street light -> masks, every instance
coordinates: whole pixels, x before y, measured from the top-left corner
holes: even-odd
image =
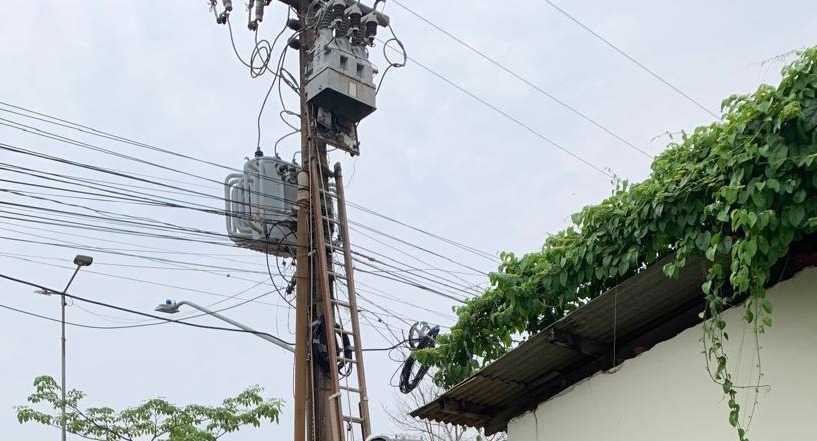
[[[46,295],[55,294],[61,294],[61,379],[62,401],[62,428],[61,432],[62,436],[62,441],[66,441],[67,437],[66,424],[65,415],[66,417],[66,323],[66,299],[65,295],[70,287],[76,276],[81,268],[89,266],[93,263],[93,257],[82,255],[76,255],[73,262],[76,266],[76,268],[67,284],[65,288],[61,293],[57,293],[46,290],[41,290],[36,292]]]
[[[155,308],[155,311],[170,314],[178,313],[180,307],[186,305],[233,325],[258,337],[263,339],[291,352],[295,352],[294,348],[289,344],[278,338],[258,331],[207,308],[188,301],[173,302],[172,300],[167,300]]]

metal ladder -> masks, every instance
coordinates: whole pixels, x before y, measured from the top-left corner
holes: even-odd
[[[340,164],[335,164],[335,176],[337,209],[337,221],[321,213],[317,237],[324,237],[322,233],[323,222],[334,223],[338,226],[341,240],[341,247],[326,243],[326,248],[333,251],[341,251],[344,259],[342,275],[333,271],[333,263],[323,259],[322,265],[325,269],[321,295],[324,303],[324,315],[332,318],[331,322],[327,322],[325,328],[330,374],[333,382],[330,412],[330,417],[338,441],[355,441],[355,425],[360,429],[356,432],[365,440],[371,433],[371,427],[360,331],[360,327],[354,279],[354,269],[351,252],[341,169]],[[346,287],[347,297],[345,301],[331,295],[329,285],[338,280],[343,280]],[[353,355],[349,359],[344,348],[335,348],[335,335],[341,336],[341,346],[346,338],[350,338],[353,348]],[[348,315],[352,330],[345,329],[339,315],[345,311]],[[348,367],[348,372],[341,378],[340,367]],[[357,402],[357,412],[352,411],[353,402]],[[351,378],[356,380],[349,384]],[[323,194],[329,196],[329,191]]]

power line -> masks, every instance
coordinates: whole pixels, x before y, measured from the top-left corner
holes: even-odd
[[[226,261],[248,265],[263,266],[262,264],[243,261],[232,259],[229,257],[243,257],[234,254],[218,253],[208,253],[177,251],[165,248],[152,247],[142,244],[113,240],[107,237],[103,238],[74,234],[66,232],[39,227],[18,224],[10,222],[4,222],[0,221],[0,225],[8,225],[35,231],[46,232],[71,237],[103,241],[109,244],[116,244],[134,246],[144,249],[107,248],[110,250],[123,253],[151,253],[169,255],[192,255],[217,260]],[[34,237],[34,235],[10,229],[1,229],[3,230]],[[177,263],[181,263],[178,261],[171,261]]]
[[[162,321],[142,324],[115,326],[101,326],[84,324],[67,321],[64,324],[75,327],[99,330],[114,330],[129,329],[159,325],[170,323],[191,324],[180,320],[170,320],[165,318],[161,318]],[[29,316],[57,323],[62,323],[61,320],[53,318],[8,306],[0,303],[0,308],[8,310]],[[361,351],[368,352],[383,352],[392,350],[410,341],[407,339],[387,348],[365,348]],[[217,327],[207,327],[207,329],[222,330],[228,330],[232,331],[233,329]],[[202,313],[186,319],[208,315],[207,313]],[[266,333],[258,332],[254,334],[265,335],[272,335]],[[239,328],[234,331],[242,331]]]
[[[175,319],[171,319],[130,309],[115,305],[103,302],[85,298],[41,285],[3,274],[0,274],[0,278],[20,284],[36,288],[74,300],[119,311],[172,323],[204,329],[253,334],[254,335],[265,336],[280,340],[280,338],[269,333],[258,331],[250,331],[242,329],[204,325],[196,323],[187,322]],[[293,345],[293,343],[285,342],[286,344]]]
[[[671,83],[643,64],[592,29],[581,21],[567,12],[550,0],[543,0],[560,13],[620,54],[662,83],[714,118],[720,119],[719,115],[709,109],[676,86]]]
[[[41,198],[51,202],[89,210],[105,216],[105,218],[72,212],[68,212],[60,210],[48,210],[63,215],[77,216],[87,219],[95,219],[107,222],[122,223],[136,226],[140,228],[158,228],[162,230],[168,230],[219,237],[226,237],[226,235],[209,231],[205,231],[190,228],[142,217],[137,218],[132,216],[94,209],[83,205],[70,204],[45,198]],[[125,234],[132,234],[159,238],[179,240],[192,240],[188,238],[180,238],[176,236],[166,236],[129,230],[118,229],[109,227],[91,227],[103,231]],[[442,255],[380,231],[355,222],[354,224],[392,239],[404,244],[409,245],[438,257],[457,263],[451,259]],[[147,221],[161,225],[149,225],[142,222],[135,222],[128,220],[110,219],[106,216],[121,216],[128,218]],[[86,229],[86,223],[71,223],[63,221],[55,225]],[[14,205],[20,208],[25,209],[46,210],[41,207]],[[44,223],[46,218],[40,217],[40,223]],[[430,275],[428,271],[415,269]],[[466,266],[465,267],[475,271],[479,270]],[[15,219],[26,221],[31,219]],[[205,243],[213,243],[208,241],[201,241]],[[469,284],[465,289],[471,289]],[[57,189],[60,187],[48,187]],[[221,245],[226,245],[221,243],[215,243]],[[454,276],[461,279],[459,276]]]
[[[429,73],[465,94],[529,132],[535,136],[582,163],[609,178],[613,178],[615,175],[594,164],[561,144],[553,140],[522,121],[503,110],[460,85],[413,58],[407,57],[414,63]],[[384,41],[378,39],[382,45]]]
[[[374,233],[379,234],[387,238],[402,244],[419,250],[431,255],[467,269],[478,273],[485,274],[483,271],[462,263],[436,252],[386,233],[358,222],[351,221],[348,223]],[[350,226],[350,229],[371,239],[375,240],[358,229]]]
[[[209,305],[210,307],[233,299],[240,300],[240,302],[225,308],[215,310],[215,312],[221,312],[233,309],[249,303],[256,303],[274,307],[280,309],[285,309],[289,310],[289,307],[269,302],[265,302],[260,300],[276,290],[272,290],[251,298],[245,298],[237,297],[262,284],[266,284],[266,279],[259,282],[235,277],[230,277],[233,279],[247,281],[255,283],[254,285],[235,294],[230,295],[224,294],[181,286],[173,285],[113,274],[88,269],[84,271],[89,274],[99,275],[127,281],[142,283],[182,291],[221,297],[222,299]],[[51,267],[65,269],[72,269],[72,267],[53,264],[32,260],[22,257],[14,256],[7,253],[0,253],[0,255],[9,258]],[[127,329],[131,327],[144,327],[153,325],[141,324],[135,325],[109,327],[104,329]],[[186,320],[202,317],[208,314],[202,313],[183,318]]]
[[[364,212],[399,225],[454,246],[461,249],[486,258],[494,262],[499,262],[495,255],[449,239],[403,222],[355,203],[347,201],[347,205]]]
[[[105,227],[105,228],[92,226],[85,223],[76,223],[63,221],[55,223],[49,221],[45,217],[29,215],[23,218],[15,218],[7,216],[0,216],[0,218],[8,218],[13,220],[26,221],[31,222],[33,218],[38,218],[37,223],[42,224],[85,229],[95,229],[101,231],[111,232],[123,234],[133,234],[142,236],[177,239],[180,239],[175,236],[164,236],[114,228]],[[459,293],[463,289],[467,290],[471,287],[456,287],[443,282],[436,276],[431,278],[419,275],[416,276],[427,281],[440,284],[442,286],[452,288]],[[259,271],[251,271],[244,269],[210,266],[212,268],[223,271],[229,271],[253,273],[262,273]],[[196,265],[196,264],[184,262],[178,262],[167,259],[152,258],[147,259],[160,262],[181,263],[187,265]],[[75,216],[88,216],[92,219],[101,219],[95,216],[83,215],[76,213],[54,210],[53,212]],[[393,271],[391,273],[401,280],[406,281],[410,278]],[[24,206],[8,203],[14,206],[20,208],[26,209],[30,208],[40,210],[44,209],[40,207]],[[402,269],[396,266],[380,262],[396,270]],[[376,259],[367,256],[363,256],[370,260],[377,261]],[[380,272],[390,273],[374,266]],[[137,226],[143,227],[146,225],[136,222]],[[434,276],[429,271],[421,271],[432,276]],[[199,270],[201,269],[185,267],[185,269]],[[415,286],[421,286],[422,282],[416,282]],[[267,272],[270,273],[269,265],[267,262]],[[131,257],[146,258],[143,256],[133,256]],[[116,253],[114,254],[129,255],[124,253]],[[118,213],[106,213],[109,214],[118,215]],[[5,212],[0,209],[0,213]]]
[[[94,136],[166,154],[235,172],[241,172],[240,169],[178,153],[168,149],[137,141],[88,126],[5,102],[0,100],[0,104],[11,108],[30,113],[31,115],[0,108],[1,111],[70,129]],[[349,205],[368,213],[390,221],[413,230],[463,249],[496,261],[496,256],[446,238],[442,236],[429,232],[362,206],[346,201]],[[211,195],[179,187],[173,187],[142,179],[141,181],[153,185],[157,185],[161,187],[174,188],[199,197],[208,198],[215,198]],[[218,185],[219,189],[223,188],[223,183],[210,179],[173,169],[169,170],[201,179]],[[127,178],[136,179],[123,172],[102,169],[97,171]],[[167,181],[191,185],[202,186],[204,185],[162,178]],[[61,137],[58,141],[67,142],[70,138]],[[139,174],[130,173],[134,176],[140,176]]]
[[[419,13],[413,10],[396,0],[393,0],[393,3],[410,13],[463,46],[508,74],[514,77],[571,112],[605,132],[630,148],[647,157],[652,159],[652,155],[624,138],[581,111],[562,100],[504,65],[460,38],[434,23]]]

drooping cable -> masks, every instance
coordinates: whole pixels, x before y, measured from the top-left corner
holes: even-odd
[[[442,33],[482,58],[548,98],[579,117],[605,132],[628,147],[648,158],[652,158],[651,154],[627,140],[607,127],[558,97],[542,88],[496,60],[462,39],[454,35],[442,27],[434,23],[419,13],[396,0],[393,0],[396,5],[423,21],[438,31]]]

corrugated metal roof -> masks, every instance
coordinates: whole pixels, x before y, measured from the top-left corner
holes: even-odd
[[[533,408],[573,384],[601,370],[608,369],[699,322],[698,313],[704,309],[700,287],[704,280],[706,264],[702,259],[690,260],[677,279],[668,279],[663,272],[663,265],[675,257],[670,256],[648,268],[585,305],[531,338],[441,396],[411,414],[415,417],[459,425],[485,428],[489,434],[504,429],[510,419]]]

